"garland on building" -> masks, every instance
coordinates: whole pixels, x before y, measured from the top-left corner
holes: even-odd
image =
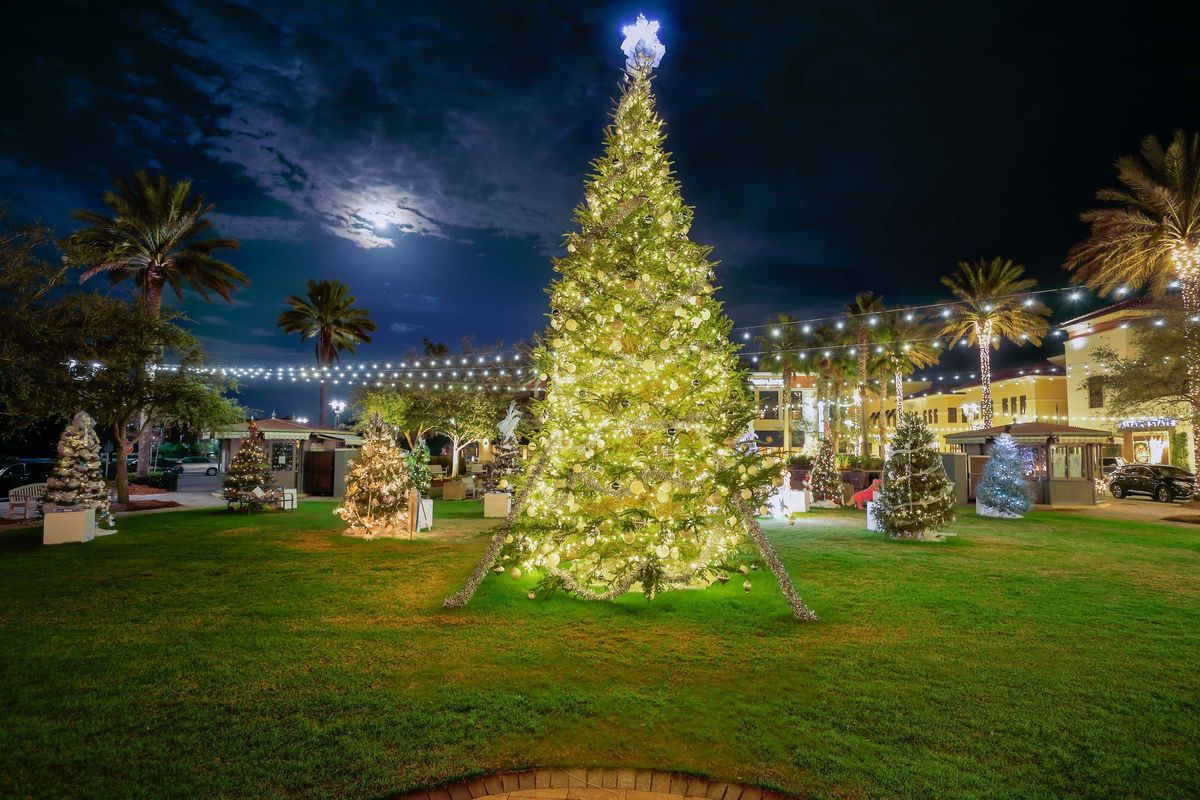
[[[713,296],[713,266],[707,259],[710,249],[688,240],[693,210],[683,203],[664,145],[663,123],[656,113],[649,74],[661,53],[656,24],[642,20],[626,29],[627,75],[604,146],[575,217],[581,229],[566,236],[567,255],[554,263],[561,276],[550,288],[550,328],[533,356],[547,395],[532,407],[541,429],[530,445],[532,462],[527,475],[517,480],[511,513],[465,588],[445,602],[450,608],[464,605],[489,569],[541,573],[543,589],[563,589],[583,599],[604,600],[638,589],[649,598],[659,591],[709,584],[724,576],[741,555],[758,550],[772,567],[797,619],[814,619],[757,526],[752,513],[764,505],[780,470],[777,459],[735,445],[753,416],[735,346],[727,338],[732,325]]]
[[[408,459],[396,443],[395,434],[377,412],[370,419],[365,430],[362,448],[348,470],[344,501],[332,512],[348,523],[346,535],[368,538],[397,537],[409,534],[409,493],[414,485]]]
[[[227,469],[223,484],[223,496],[230,511],[250,512],[262,510],[277,502],[281,492],[274,487],[274,477],[266,453],[258,441],[258,430],[255,422],[251,419],[246,435]]]
[[[978,514],[992,517],[1019,518],[1029,511],[1031,505],[1019,450],[1013,436],[1001,433],[993,442],[986,465],[976,490],[976,510]]]
[[[934,435],[915,412],[903,413],[889,443],[890,455],[885,465],[883,483],[875,499],[874,514],[882,530],[892,538],[940,539],[939,532],[954,521],[954,504],[953,487],[942,465]]]
[[[86,413],[80,410],[62,433],[57,446],[57,461],[47,481],[47,491],[43,499],[43,512],[82,510],[93,507],[96,511],[96,519],[115,532],[115,518],[111,510],[110,492],[103,474],[99,439],[94,429],[94,420]]]
[[[841,475],[837,467],[831,439],[821,438],[818,452],[808,476],[809,488],[813,496],[814,506],[821,507],[841,506],[842,495],[841,486]]]
[[[511,493],[514,489],[515,482],[522,470],[520,445],[516,434],[516,430],[520,417],[520,412],[513,401],[509,406],[506,416],[498,426],[501,436],[494,444],[493,450],[494,456],[488,467],[486,477],[486,491],[490,493],[501,492]]]

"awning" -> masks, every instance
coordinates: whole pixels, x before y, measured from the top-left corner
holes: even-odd
[[[323,438],[336,439],[341,440],[344,444],[349,445],[361,446],[363,443],[363,437],[357,435],[351,434],[321,432],[319,435]]]

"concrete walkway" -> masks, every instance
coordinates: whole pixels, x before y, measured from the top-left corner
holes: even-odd
[[[1108,498],[1095,506],[1085,506],[1055,509],[1067,512],[1112,519],[1121,519],[1142,522],[1149,522],[1193,528],[1200,531],[1200,525],[1165,520],[1167,516],[1200,515],[1200,508],[1192,504],[1181,502],[1162,503],[1146,498],[1134,496],[1121,499]]]
[[[660,771],[607,768],[549,768],[506,773],[449,784],[400,796],[404,800],[472,800],[485,797],[496,800],[678,800],[682,797],[712,800],[784,800],[785,795],[751,786]]]

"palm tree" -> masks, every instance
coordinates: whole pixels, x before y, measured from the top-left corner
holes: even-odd
[[[928,321],[916,312],[906,311],[895,311],[890,314],[887,324],[889,342],[885,347],[895,386],[897,422],[904,409],[903,379],[916,371],[936,364],[941,355],[938,326]]]
[[[370,333],[376,330],[376,325],[369,319],[367,310],[353,307],[356,299],[349,293],[349,287],[343,282],[326,280],[316,281],[309,279],[307,283],[307,299],[292,294],[286,301],[290,307],[279,315],[277,325],[286,333],[298,333],[303,341],[314,339],[318,367],[326,367],[337,362],[342,351],[353,353],[359,343],[371,342]],[[320,385],[320,405],[319,422],[323,428],[327,423],[327,401],[328,383],[322,378]]]
[[[239,241],[227,238],[201,238],[213,225],[206,216],[215,206],[206,203],[204,195],[191,195],[191,181],[183,180],[171,184],[165,175],[151,176],[147,171],[138,171],[131,182],[115,180],[115,190],[104,193],[103,200],[111,215],[78,208],[73,217],[87,225],[67,239],[66,247],[72,261],[88,266],[81,276],[81,282],[105,272],[113,285],[133,277],[151,313],[160,314],[164,286],[169,285],[180,299],[185,288],[191,288],[207,300],[213,293],[229,301],[232,292],[249,283],[249,279],[235,267],[214,257],[216,250],[238,250]]]
[[[759,364],[767,369],[777,369],[781,371],[783,387],[781,397],[781,406],[784,429],[785,444],[790,445],[792,414],[791,401],[792,383],[795,374],[803,369],[806,363],[801,355],[805,342],[797,319],[783,313],[764,327],[764,333],[756,337],[756,342],[759,352]]]
[[[846,382],[846,374],[854,358],[848,351],[854,341],[854,335],[843,324],[837,325],[824,324],[815,331],[812,344],[815,369],[819,369],[818,392],[818,409],[824,409],[820,416],[825,424],[821,433],[831,439],[836,454],[840,442],[841,394]]]
[[[1193,326],[1185,353],[1193,409],[1200,408],[1200,326],[1195,325],[1200,319],[1200,133],[1189,135],[1178,129],[1166,149],[1154,135],[1143,139],[1140,155],[1126,155],[1115,162],[1118,180],[1125,188],[1098,191],[1097,199],[1117,205],[1085,211],[1080,218],[1091,225],[1091,235],[1071,250],[1064,265],[1075,273],[1073,279],[1107,294],[1122,288],[1134,289],[1145,287],[1160,296],[1174,281],[1178,281],[1187,320],[1184,324]],[[1200,413],[1193,414],[1193,469],[1200,467]]]
[[[860,412],[860,455],[866,456],[868,452],[867,403],[868,366],[870,333],[878,324],[879,314],[884,311],[883,299],[870,292],[864,292],[856,295],[853,301],[847,304],[846,309],[853,319],[853,328],[856,338],[858,388],[857,392]]]
[[[1049,308],[1026,293],[1038,283],[1033,278],[1023,278],[1024,268],[1007,259],[995,258],[990,261],[979,259],[974,265],[959,261],[957,274],[942,278],[942,282],[960,300],[942,326],[942,333],[954,339],[963,339],[978,347],[982,388],[981,410],[985,429],[992,426],[992,415],[990,351],[1004,340],[1040,345],[1048,327]]]

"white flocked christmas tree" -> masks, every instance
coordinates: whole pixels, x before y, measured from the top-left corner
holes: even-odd
[[[1010,434],[1002,434],[995,439],[989,452],[989,457],[976,490],[976,510],[978,514],[991,517],[1018,518],[1028,512],[1031,506],[1018,446]]]
[[[109,488],[104,478],[99,452],[100,444],[94,429],[94,419],[80,410],[62,433],[57,446],[57,461],[47,481],[47,491],[43,501],[43,512],[72,511],[95,508],[97,519],[110,529],[115,531],[115,520],[111,508]]]
[[[944,529],[954,521],[954,502],[953,487],[941,462],[934,435],[917,414],[910,412],[902,414],[889,444],[889,457],[885,465],[882,485],[875,498],[873,512],[882,530],[892,538],[940,539],[945,536]]]
[[[728,579],[756,551],[772,569],[797,619],[814,619],[755,520],[780,472],[777,460],[736,443],[753,415],[735,347],[728,338],[731,324],[714,298],[709,248],[689,241],[693,210],[683,203],[664,145],[663,123],[655,111],[650,75],[665,50],[657,38],[658,24],[641,18],[625,30],[626,75],[611,127],[575,218],[581,229],[566,236],[566,255],[554,262],[559,278],[550,289],[550,328],[534,357],[547,394],[531,409],[540,426],[530,445],[529,466],[517,484],[510,512],[465,588],[445,601],[448,607],[464,606],[490,570],[541,575],[543,589],[561,589],[586,600],[609,600],[635,589],[650,598],[665,590],[702,586]]]

